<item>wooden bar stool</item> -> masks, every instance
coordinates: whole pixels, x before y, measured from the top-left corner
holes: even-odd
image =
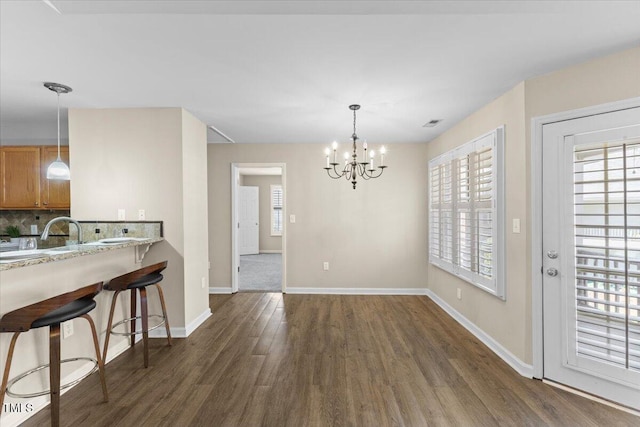
[[[115,292],[112,299],[103,354],[103,359],[106,360],[110,335],[118,335],[131,336],[130,346],[135,345],[135,334],[143,334],[144,358],[144,367],[148,368],[148,332],[164,324],[166,329],[168,345],[172,345],[170,329],[163,292],[159,284],[163,279],[162,271],[167,267],[168,262],[165,261],[119,276],[109,281],[103,289]],[[118,293],[127,290],[131,290],[131,317],[123,320],[113,325],[113,319]],[[162,309],[162,315],[154,314],[148,315],[147,295],[146,286],[156,285]],[[117,332],[113,329],[130,321],[131,332]],[[136,290],[140,295],[141,316],[136,316]],[[148,324],[149,317],[161,318],[161,322],[149,329]],[[142,331],[136,332],[136,319],[141,319]]]
[[[108,401],[103,360],[101,356],[94,322],[88,314],[96,305],[94,298],[102,289],[102,281],[68,293],[63,294],[7,313],[0,319],[0,332],[14,332],[10,344],[0,390],[0,414],[2,411],[5,393],[13,397],[35,397],[50,394],[51,398],[51,426],[59,426],[59,418],[60,390],[76,384],[98,369],[100,373],[104,402]],[[40,366],[22,374],[8,382],[9,373],[14,350],[18,336],[23,332],[45,326],[49,326],[49,364]],[[60,323],[79,317],[85,318],[90,324],[97,359],[82,357],[60,360],[61,347],[60,338]],[[28,376],[47,367],[50,369],[50,383],[49,390],[28,394],[11,393],[11,388],[14,384]],[[60,364],[79,360],[87,360],[95,363],[94,368],[83,377],[64,385],[60,385]]]

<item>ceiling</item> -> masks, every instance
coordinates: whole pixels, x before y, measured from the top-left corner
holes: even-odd
[[[62,96],[63,118],[67,108],[184,107],[205,123],[214,127],[238,143],[328,143],[334,140],[347,142],[352,130],[352,114],[347,105],[359,103],[357,134],[371,143],[427,142],[522,80],[600,56],[640,45],[640,1],[287,1],[267,0],[245,1],[12,1],[0,0],[0,138],[2,142],[54,140],[56,135],[55,94],[41,86],[45,80],[71,85],[73,92]],[[211,130],[208,142],[228,142]],[[433,118],[443,121],[433,129],[422,126]]]

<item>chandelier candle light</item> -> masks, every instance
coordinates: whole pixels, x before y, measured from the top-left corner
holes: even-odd
[[[352,154],[344,152],[344,166],[341,172],[338,170],[337,153],[338,144],[334,141],[332,145],[333,157],[332,162],[330,158],[331,152],[330,148],[325,148],[326,164],[324,168],[332,179],[338,179],[344,177],[347,181],[351,181],[354,190],[356,187],[358,175],[365,180],[380,177],[387,166],[384,165],[384,157],[387,150],[383,147],[380,148],[380,164],[376,169],[374,163],[375,152],[370,150],[367,157],[367,153],[368,147],[366,141],[362,145],[362,161],[358,162],[357,145],[358,137],[356,133],[356,112],[360,107],[360,105],[355,104],[348,107],[353,111],[353,133],[351,137],[352,141]]]

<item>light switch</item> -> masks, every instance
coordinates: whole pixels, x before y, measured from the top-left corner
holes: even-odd
[[[518,218],[514,218],[512,222],[513,222],[513,228],[512,226],[513,232],[514,233],[518,234],[521,232],[520,219]]]
[[[291,214],[293,215],[290,215],[290,223],[294,223],[296,222],[296,218],[295,215]]]

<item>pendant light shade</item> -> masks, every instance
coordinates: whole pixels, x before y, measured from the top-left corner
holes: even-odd
[[[56,83],[46,82],[44,84],[48,89],[57,93],[58,102],[57,111],[57,143],[58,155],[56,160],[50,164],[47,170],[47,180],[70,180],[70,168],[62,161],[60,153],[60,93],[68,93],[73,90],[68,86]]]
[[[46,174],[47,179],[52,180],[70,180],[70,170],[68,166],[59,158],[57,160],[50,164],[47,170],[47,176]]]

